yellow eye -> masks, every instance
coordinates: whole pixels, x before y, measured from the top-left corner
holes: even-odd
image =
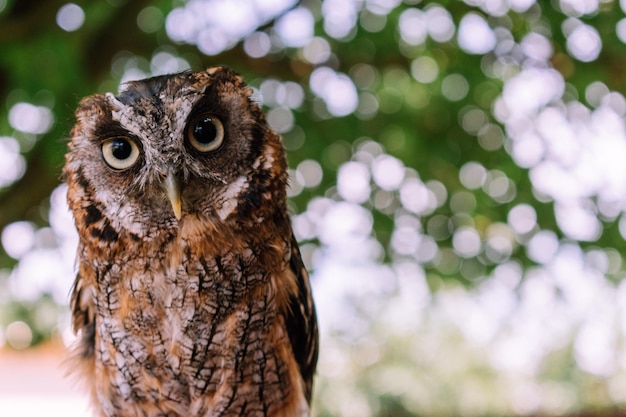
[[[222,122],[214,116],[209,114],[203,114],[191,120],[186,129],[186,136],[190,145],[200,152],[210,152],[218,149],[223,142],[224,138],[224,128]]]
[[[114,137],[104,141],[101,146],[101,151],[102,157],[106,164],[112,169],[121,171],[129,168],[137,162],[140,154],[139,148],[134,140],[124,137]]]

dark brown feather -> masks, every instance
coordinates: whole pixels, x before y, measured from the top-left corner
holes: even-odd
[[[318,358],[318,338],[317,319],[310,286],[308,273],[303,263],[297,242],[292,233],[291,242],[291,252],[290,267],[297,279],[297,294],[290,297],[289,302],[289,308],[286,318],[286,325],[293,351],[301,373],[306,389],[305,396],[310,404],[312,393],[313,380]]]

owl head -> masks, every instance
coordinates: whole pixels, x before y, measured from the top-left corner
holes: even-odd
[[[106,217],[115,230],[124,229],[144,238],[156,235],[164,228],[177,228],[184,223],[257,222],[285,206],[286,164],[280,139],[268,126],[260,108],[251,98],[252,91],[237,74],[227,68],[219,67],[196,73],[187,72],[126,83],[119,94],[93,95],[82,100],[76,114],[77,122],[72,132],[64,173],[69,186],[68,199],[79,226]]]

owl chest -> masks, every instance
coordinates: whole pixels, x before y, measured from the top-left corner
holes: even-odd
[[[162,408],[177,410],[184,405],[186,410],[233,409],[246,404],[257,404],[263,408],[279,406],[286,398],[271,398],[268,392],[290,393],[293,389],[288,369],[288,343],[267,288],[268,273],[257,267],[244,254],[222,256],[198,260],[186,258],[174,268],[166,261],[145,271],[132,273],[129,265],[118,278],[111,277],[107,291],[102,292],[98,304],[100,315],[96,352],[99,357],[100,373],[109,393],[104,396],[114,410],[119,405],[135,402],[157,404]]]

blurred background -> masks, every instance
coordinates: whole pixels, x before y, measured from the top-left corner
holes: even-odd
[[[63,377],[64,350],[74,340],[69,326],[68,296],[73,277],[76,238],[59,175],[78,99],[96,92],[117,91],[121,83],[150,76],[223,64],[236,69],[253,86],[272,127],[283,135],[291,169],[290,203],[295,231],[312,278],[322,335],[314,408],[315,416],[487,416],[626,415],[626,271],[623,252],[626,229],[626,13],[626,1],[608,0],[305,0],[111,0],[76,4],[57,0],[0,0],[0,415],[84,415],[85,396]]]

